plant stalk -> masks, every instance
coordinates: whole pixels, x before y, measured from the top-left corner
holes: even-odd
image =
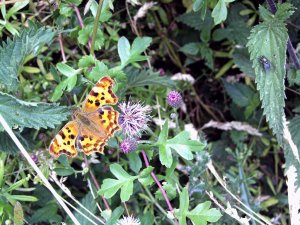
[[[159,188],[164,198],[166,203],[168,206],[170,212],[173,213],[174,213],[174,210],[168,198],[167,194],[160,183],[154,172],[151,172],[151,175],[154,181],[155,181]],[[144,150],[141,151],[144,161],[144,162],[147,168],[148,166],[149,168],[149,162],[146,154]],[[174,219],[174,223],[177,225],[178,225],[178,222],[175,217]]]
[[[99,0],[98,6],[97,9],[96,18],[95,16],[93,31],[91,45],[90,51],[91,55],[94,55],[95,42],[98,28],[100,16],[101,14],[103,4],[103,0]]]

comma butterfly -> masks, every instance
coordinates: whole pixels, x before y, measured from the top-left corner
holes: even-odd
[[[114,80],[107,76],[105,76],[98,81],[84,101],[82,108],[77,109],[72,116],[72,120],[63,127],[54,138],[50,144],[49,151],[52,156],[56,158],[63,154],[73,157],[77,155],[76,148],[82,150],[87,156],[94,152],[98,152],[103,154],[105,146],[109,138],[113,136],[114,132],[120,129],[118,122],[119,113],[109,106],[104,106],[108,104],[111,105],[117,104],[118,100],[117,96],[113,93],[112,88],[114,84]]]

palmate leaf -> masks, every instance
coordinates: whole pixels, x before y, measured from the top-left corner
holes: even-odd
[[[286,19],[286,17],[282,16],[283,7],[286,11],[284,12],[289,15],[291,14],[291,4],[288,9],[285,5],[287,4],[283,4],[278,7],[279,17],[277,13],[273,16],[262,7],[260,9],[261,14],[265,20],[264,22],[256,26],[251,30],[251,34],[247,45],[250,53],[250,58],[252,61],[252,65],[255,71],[257,87],[260,93],[260,98],[262,101],[262,106],[268,122],[273,131],[276,135],[279,142],[281,143],[282,138],[284,111],[284,87],[285,66],[286,60],[286,48],[288,36],[286,27],[282,18]],[[269,60],[271,67],[270,69],[266,70],[265,65],[262,64],[259,59],[262,56]]]
[[[50,29],[42,27],[39,28],[37,25],[31,24],[29,28],[22,30],[19,36],[14,36],[13,40],[9,39],[5,42],[2,43],[2,47],[0,47],[0,83],[6,87],[9,91],[16,90],[18,86],[18,74],[21,67],[23,63],[25,58],[30,54],[36,55],[41,46],[52,41],[56,33]]]
[[[6,120],[8,124],[12,127],[16,127],[16,126],[21,128],[25,127],[38,129],[41,128],[54,128],[55,125],[59,124],[63,121],[66,120],[69,114],[67,107],[59,106],[57,104],[41,103],[31,103],[23,101],[18,99],[13,96],[0,92],[0,113]],[[3,130],[1,125],[0,130]]]

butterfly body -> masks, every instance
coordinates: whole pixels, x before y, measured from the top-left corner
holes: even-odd
[[[120,129],[118,122],[119,113],[109,106],[104,106],[108,104],[116,104],[118,100],[112,89],[114,82],[111,78],[106,76],[100,79],[90,92],[83,104],[82,108],[78,108],[73,114],[72,121],[68,122],[59,132],[52,141],[49,148],[49,151],[52,156],[56,158],[61,154],[65,154],[74,158],[77,154],[76,148],[82,150],[87,156],[94,152],[103,153],[105,145],[109,138],[113,136],[114,132]]]

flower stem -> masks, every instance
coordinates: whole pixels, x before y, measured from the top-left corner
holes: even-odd
[[[90,51],[91,55],[94,55],[94,50],[96,37],[99,23],[99,19],[101,14],[103,4],[103,0],[99,0],[98,6],[97,9],[96,17],[95,17],[93,30],[91,46]]]
[[[56,199],[58,202],[69,216],[74,223],[76,225],[81,225],[67,206],[62,200],[61,197],[55,190],[44,175],[43,174],[42,172],[37,166],[28,153],[15,135],[12,130],[0,113],[0,122],[6,131],[17,146],[19,149],[21,153],[32,167],[40,178],[44,184]]]
[[[172,206],[169,200],[165,191],[159,181],[154,173],[155,172],[151,172],[151,175],[154,180],[158,186],[164,198],[166,203],[168,206],[170,212],[173,213],[174,213],[173,207]],[[146,154],[144,150],[141,151],[144,161],[144,162],[147,168],[148,166],[149,168],[149,162]],[[174,221],[176,225],[178,225],[178,221],[174,218]]]

